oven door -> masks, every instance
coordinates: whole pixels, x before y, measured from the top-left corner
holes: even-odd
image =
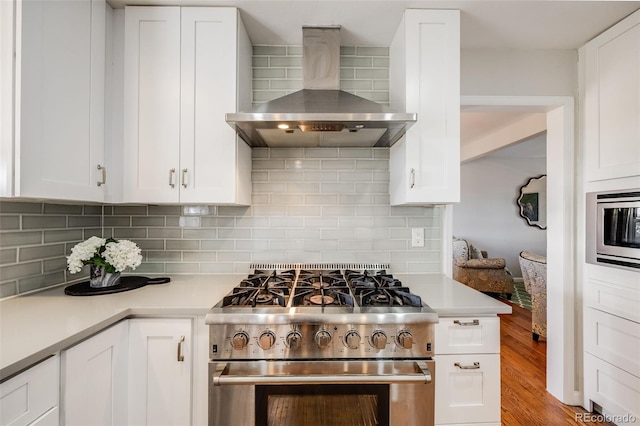
[[[434,425],[434,361],[427,359],[416,361],[399,360],[359,361],[267,361],[211,362],[209,366],[209,426],[234,424],[253,425],[338,425],[342,424],[373,425]]]

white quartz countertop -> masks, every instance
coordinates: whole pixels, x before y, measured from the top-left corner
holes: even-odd
[[[222,275],[175,275],[168,284],[150,285],[126,292],[95,296],[69,296],[64,294],[64,286],[0,301],[0,379],[6,378],[91,335],[124,318],[138,316],[204,315],[246,275],[240,274]],[[401,274],[398,278],[441,316],[510,314],[510,306],[465,286],[440,274]]]

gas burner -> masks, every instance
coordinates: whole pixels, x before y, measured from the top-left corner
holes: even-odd
[[[371,297],[371,301],[376,304],[388,304],[390,300],[390,298],[388,294],[383,293],[379,293],[372,296]]]
[[[408,288],[400,287],[395,288],[379,288],[375,289],[369,288],[355,288],[354,292],[360,306],[364,307],[371,306],[391,306],[414,307],[422,307],[422,301],[420,297],[414,294],[410,293]]]
[[[312,303],[310,304],[319,305],[329,305],[333,304],[334,300],[331,296],[318,295],[314,295],[308,298],[308,300]]]
[[[327,306],[336,307],[354,307],[354,301],[349,291],[348,287],[338,288],[327,288],[305,287],[296,286],[292,297],[291,306],[296,307],[312,306],[323,307]]]
[[[260,292],[260,293],[256,295],[255,300],[256,300],[256,304],[268,304],[273,302],[274,297],[273,295],[268,293]]]

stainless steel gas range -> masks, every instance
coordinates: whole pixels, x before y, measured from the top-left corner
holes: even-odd
[[[210,325],[209,404],[209,425],[216,425],[390,425],[434,425],[434,325],[438,320],[437,314],[398,280],[386,272],[388,264],[275,264],[251,266],[254,270],[206,314],[206,322]]]

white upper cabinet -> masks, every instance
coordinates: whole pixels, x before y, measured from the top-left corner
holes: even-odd
[[[127,7],[125,11],[124,66],[124,98],[123,201],[143,203],[193,203],[250,204],[251,153],[249,148],[225,122],[225,113],[248,107],[250,91],[240,91],[238,87],[250,87],[251,46],[236,8]]]
[[[391,107],[395,110],[417,113],[417,121],[407,132],[403,138],[390,148],[390,197],[392,205],[444,204],[458,202],[460,197],[460,20],[458,10],[411,10],[406,10],[390,48],[390,93]]]
[[[584,71],[584,117],[585,173],[587,181],[600,181],[610,179],[640,176],[640,10],[636,12],[589,42],[581,51]]]
[[[104,0],[65,0],[55,1],[33,0],[35,1],[2,2],[2,148],[0,196],[91,201],[103,201],[104,143],[105,23],[106,6]]]

